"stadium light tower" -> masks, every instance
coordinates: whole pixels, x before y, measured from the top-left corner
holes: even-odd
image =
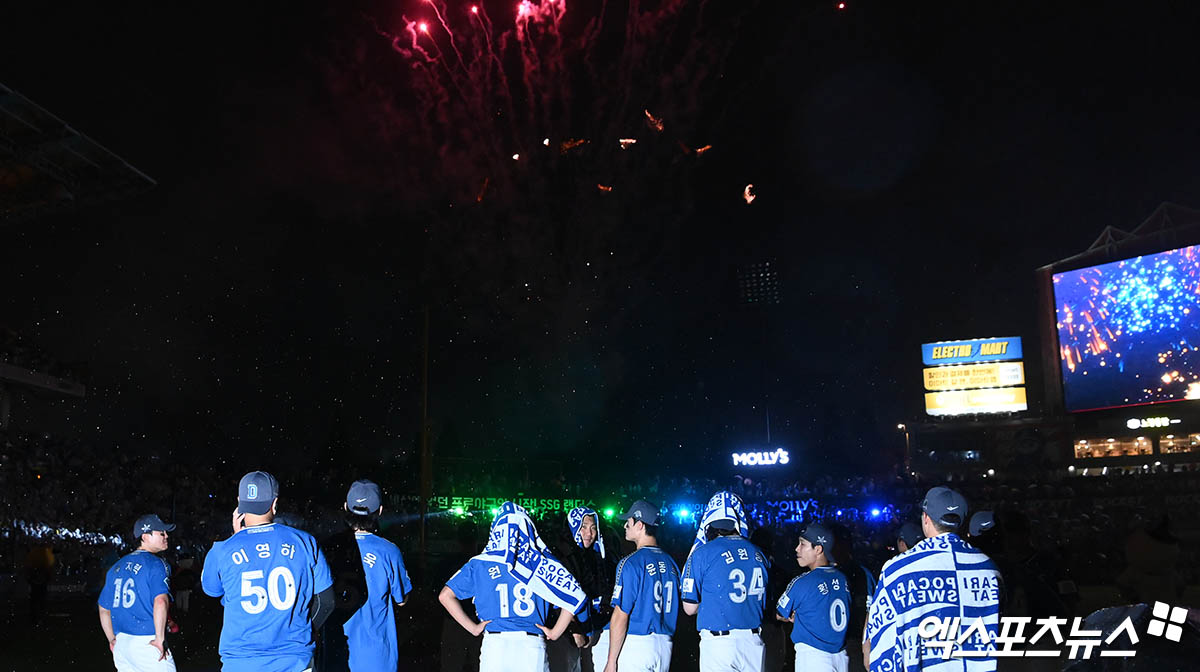
[[[773,259],[769,259],[743,265],[737,268],[738,299],[740,304],[750,306],[763,306],[778,305],[780,301],[780,288],[778,266]],[[766,446],[769,451],[771,444],[768,377],[769,346],[769,311],[762,309],[762,346],[761,351],[763,370],[764,407],[766,422]]]
[[[911,475],[911,457],[909,432],[905,423],[902,423],[897,424],[897,429],[903,433],[905,441],[905,471]]]

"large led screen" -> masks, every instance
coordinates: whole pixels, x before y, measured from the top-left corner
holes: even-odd
[[[1200,305],[1200,246],[1192,246],[1053,275],[1060,362],[1067,411],[1080,411],[1200,398]]]

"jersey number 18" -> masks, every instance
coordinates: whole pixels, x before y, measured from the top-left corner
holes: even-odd
[[[533,613],[535,606],[532,600],[531,589],[525,583],[516,583],[513,589],[513,601],[510,609],[517,617],[528,617]],[[509,618],[510,608],[507,584],[499,583],[495,589],[499,596],[499,602],[501,618]]]

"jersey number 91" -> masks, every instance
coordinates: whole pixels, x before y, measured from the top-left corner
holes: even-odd
[[[669,614],[672,610],[672,602],[674,590],[674,581],[667,581],[665,585],[660,581],[656,580],[654,586],[654,607],[656,612],[660,614]]]

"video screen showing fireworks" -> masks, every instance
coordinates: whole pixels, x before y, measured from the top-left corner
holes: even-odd
[[[1057,320],[1058,342],[1066,408],[1071,411],[1160,403],[1200,398],[1200,308],[1200,245],[1181,248],[1053,275]]]

